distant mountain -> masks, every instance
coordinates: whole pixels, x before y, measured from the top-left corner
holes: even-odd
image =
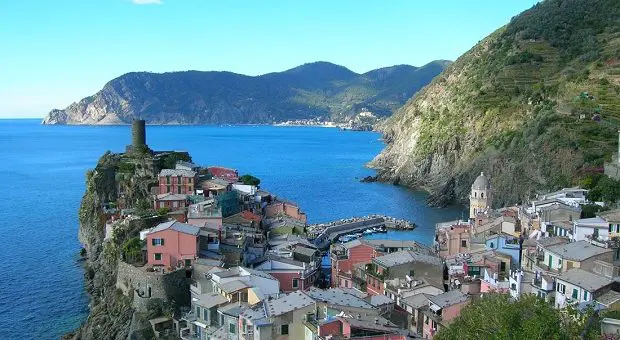
[[[430,202],[437,205],[466,200],[473,181],[483,171],[491,177],[494,205],[499,206],[521,202],[537,192],[579,184],[611,157],[617,146],[617,131],[620,126],[620,0],[546,0],[515,17],[505,26],[500,28],[460,57],[381,126],[388,145],[371,164],[378,169],[382,179],[414,187],[423,187],[431,193]]]
[[[416,92],[427,84],[448,65],[450,61],[435,61],[421,67],[400,65],[378,69],[362,74],[358,74],[342,66],[326,62],[318,62],[305,64],[283,72],[271,73],[255,77],[226,72],[211,72],[191,71],[163,73],[134,72],[123,75],[109,82],[97,93],[71,105],[63,110],[53,110],[43,119],[43,124],[126,124],[138,117],[152,124],[274,123],[288,120],[320,118],[343,121],[359,112],[364,108],[381,116],[388,116]]]

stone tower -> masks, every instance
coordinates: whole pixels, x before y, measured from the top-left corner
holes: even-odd
[[[470,201],[470,219],[474,219],[477,213],[487,210],[490,206],[492,202],[492,194],[489,179],[483,174],[485,173],[481,172],[472,185],[469,199]]]
[[[132,124],[132,146],[134,150],[140,150],[146,146],[146,137],[145,124],[145,120],[134,120]]]

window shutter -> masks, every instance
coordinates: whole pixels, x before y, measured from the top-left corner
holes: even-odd
[[[155,246],[156,245],[155,240],[156,239],[152,239],[152,245]]]
[[[164,240],[162,237],[161,242],[161,246],[164,246]]]

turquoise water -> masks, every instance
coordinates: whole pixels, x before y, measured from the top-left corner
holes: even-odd
[[[83,290],[82,270],[77,258],[79,248],[77,211],[84,188],[84,172],[95,165],[100,155],[107,150],[121,152],[130,139],[130,131],[128,126],[94,127],[40,126],[38,120],[0,120],[0,173],[2,177],[0,187],[3,197],[0,201],[0,263],[4,271],[0,280],[0,339],[54,339],[78,326],[87,316],[88,299]],[[424,205],[425,194],[383,183],[360,183],[358,179],[374,173],[363,166],[384,147],[378,134],[371,132],[345,132],[329,128],[249,126],[148,126],[147,141],[152,149],[189,151],[197,164],[208,165],[215,164],[238,168],[241,173],[250,173],[262,179],[262,187],[277,195],[297,202],[308,215],[310,223],[371,214],[385,214],[415,222],[419,227],[413,232],[392,231],[382,236],[400,239],[411,239],[431,243],[435,222],[461,217],[462,208],[432,209]]]

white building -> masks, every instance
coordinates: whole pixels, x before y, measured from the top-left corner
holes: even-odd
[[[555,307],[561,309],[570,304],[592,301],[599,296],[610,290],[613,281],[609,279],[581,269],[575,268],[562,274],[556,278],[556,290]]]
[[[581,219],[574,221],[574,224],[572,236],[572,240],[575,241],[588,240],[588,236],[597,235],[599,241],[605,241],[609,239],[608,227],[608,223],[605,219],[598,217]]]

